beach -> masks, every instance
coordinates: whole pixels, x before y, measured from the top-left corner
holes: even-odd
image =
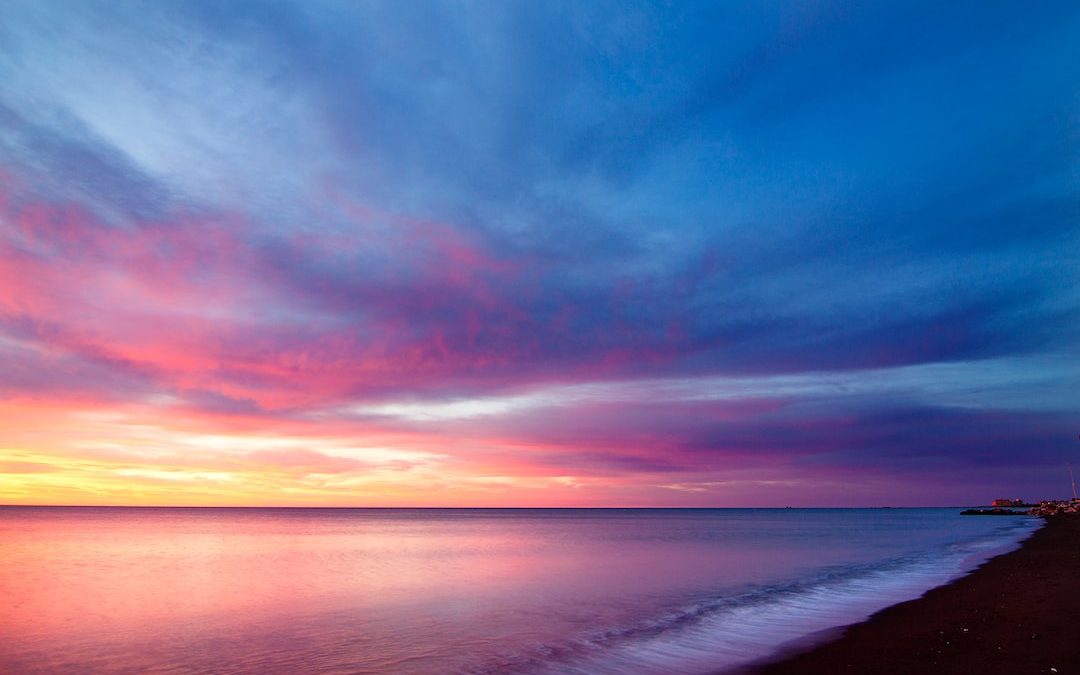
[[[1053,516],[1018,549],[987,561],[970,574],[926,593],[923,597],[884,609],[868,620],[845,629],[836,640],[751,670],[754,675],[800,675],[833,673],[934,674],[949,675],[997,673],[1080,673],[1080,516]]]

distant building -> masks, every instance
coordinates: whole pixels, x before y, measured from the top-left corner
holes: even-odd
[[[1023,506],[1024,502],[1022,499],[993,499],[991,506],[996,507],[1010,507]]]

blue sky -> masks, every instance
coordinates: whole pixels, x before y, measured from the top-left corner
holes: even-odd
[[[268,499],[242,469],[208,484],[206,465],[251,453],[261,442],[312,470],[288,474],[303,503],[348,503],[350,486],[374,484],[371,494],[432,495],[437,503],[717,504],[808,503],[852,502],[973,500],[1015,490],[1037,497],[1062,489],[1063,464],[1078,453],[1080,306],[1080,10],[1072,3],[437,3],[34,3],[11,4],[0,27],[0,323],[0,394],[16,409],[41,410],[44,442],[29,427],[8,437],[9,498],[122,500],[134,489],[130,469],[169,474],[161,500]],[[74,419],[105,406],[112,424],[90,433]],[[192,454],[186,440],[223,436],[235,439]],[[141,438],[146,423],[159,429],[152,453]]]

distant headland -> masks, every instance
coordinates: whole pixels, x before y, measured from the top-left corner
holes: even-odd
[[[1044,517],[1066,514],[1080,514],[1080,499],[1074,498],[1069,500],[1046,500],[1033,504],[1026,503],[1022,500],[997,499],[992,502],[991,508],[977,509],[969,509],[962,511],[960,515],[986,515],[1001,516],[1020,515]],[[1022,508],[1027,510],[1016,510]]]

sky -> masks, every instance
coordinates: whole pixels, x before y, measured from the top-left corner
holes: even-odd
[[[1080,464],[1080,9],[1076,2],[590,2],[42,1],[0,4],[0,504],[404,506],[847,506],[980,504],[998,497],[1069,497],[1068,461]]]

